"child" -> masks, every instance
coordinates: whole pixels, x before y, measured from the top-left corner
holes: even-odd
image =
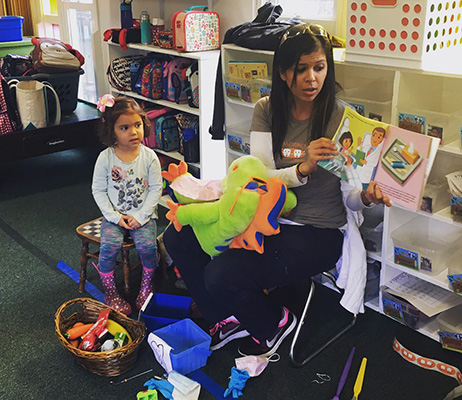
[[[142,109],[133,99],[122,97],[115,98],[110,95],[104,95],[98,102],[98,109],[103,113],[99,133],[100,141],[109,147],[100,153],[95,165],[92,186],[93,196],[104,217],[101,226],[101,240],[98,271],[104,288],[106,304],[127,315],[131,313],[130,304],[117,293],[114,275],[117,255],[126,236],[130,235],[136,247],[143,267],[140,291],[136,299],[136,308],[139,310],[152,290],[151,280],[157,264],[156,229],[157,207],[162,191],[161,165],[155,152],[142,144],[143,138],[149,134],[149,120]]]

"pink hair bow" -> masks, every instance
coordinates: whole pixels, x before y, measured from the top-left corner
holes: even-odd
[[[97,109],[101,112],[105,112],[106,107],[113,107],[115,103],[115,101],[114,97],[110,94],[106,94],[104,95],[98,99],[97,105]]]

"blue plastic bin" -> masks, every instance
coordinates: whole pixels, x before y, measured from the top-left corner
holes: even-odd
[[[152,333],[166,342],[172,349],[170,353],[172,368],[179,373],[185,375],[202,367],[206,364],[208,358],[211,353],[210,346],[211,340],[211,336],[205,332],[190,319],[184,319],[153,332]]]
[[[145,324],[147,328],[147,333],[151,332],[176,322],[182,319],[191,317],[191,308],[192,298],[187,296],[168,295],[168,294],[155,293],[152,297],[145,310],[141,312],[141,319]]]
[[[20,16],[0,16],[0,42],[21,41],[23,40],[22,29],[24,18]]]

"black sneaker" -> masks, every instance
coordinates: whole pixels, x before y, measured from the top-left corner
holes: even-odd
[[[210,334],[212,338],[211,343],[210,349],[213,351],[218,350],[231,341],[236,339],[245,337],[250,335],[241,325],[238,320],[232,316],[220,322],[210,329]]]
[[[286,307],[283,307],[283,314],[276,331],[273,336],[261,342],[254,338],[250,337],[244,341],[242,343],[238,350],[241,355],[245,356],[249,356],[251,355],[267,357],[275,353],[282,342],[292,331],[296,327],[297,319],[294,314],[289,311]]]

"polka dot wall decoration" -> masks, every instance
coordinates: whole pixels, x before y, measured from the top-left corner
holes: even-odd
[[[383,57],[383,64],[387,65],[420,68],[426,59],[462,53],[462,0],[433,0],[429,1],[421,0],[348,0],[347,11],[347,37],[346,60],[377,63],[377,57]]]

